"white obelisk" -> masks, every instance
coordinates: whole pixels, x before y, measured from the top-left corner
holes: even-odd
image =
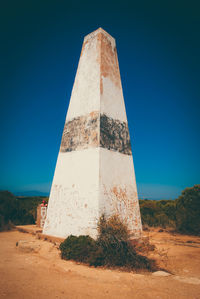
[[[64,237],[71,235],[89,235],[95,238],[97,234],[97,222],[102,214],[109,216],[116,214],[126,223],[133,237],[140,237],[142,229],[138,198],[129,133],[122,89],[115,40],[106,32],[100,28],[85,37],[69,105],[56,167],[51,189],[46,221],[44,226],[43,233],[51,236]]]

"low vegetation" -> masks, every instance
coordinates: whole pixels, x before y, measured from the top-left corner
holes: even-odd
[[[175,200],[139,200],[142,220],[144,229],[150,227],[156,227],[167,228],[182,233],[200,235],[200,185],[196,185],[182,191],[181,195]],[[0,230],[4,230],[12,227],[12,223],[15,225],[19,225],[34,224],[36,220],[37,206],[45,199],[47,202],[47,198],[37,196],[33,197],[17,197],[7,191],[0,191]]]
[[[196,185],[192,187],[184,189],[179,197],[175,200],[162,200],[158,201],[152,200],[140,200],[140,206],[142,221],[144,227],[149,226],[159,227],[166,228],[170,228],[178,232],[183,233],[189,234],[200,235],[200,185]]]
[[[170,227],[171,228],[176,228],[176,202],[171,200],[158,200],[160,201],[152,200],[139,200],[141,215],[142,221],[144,228],[148,227],[159,227],[166,228]]]
[[[113,216],[107,219],[103,216],[99,219],[98,230],[98,236],[97,241],[88,236],[81,236],[77,237],[72,235],[67,238],[64,242],[60,244],[61,256],[63,259],[70,260],[74,260],[80,262],[86,263],[93,266],[123,267],[127,269],[146,269],[150,271],[155,270],[155,262],[142,255],[137,252],[136,246],[131,243],[126,225],[121,222],[117,216]]]
[[[0,191],[0,231],[9,229],[13,225],[11,224],[18,225],[34,224],[36,220],[37,208],[37,206],[41,203],[44,198],[39,196],[33,197],[18,197],[14,196],[11,192],[7,191]]]

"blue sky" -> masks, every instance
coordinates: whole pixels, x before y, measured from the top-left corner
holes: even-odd
[[[132,146],[139,197],[144,198],[176,198],[185,187],[189,187],[200,182],[199,166],[200,162],[200,140],[199,136],[200,122],[199,113],[200,99],[200,42],[199,38],[200,22],[200,7],[198,1],[95,1],[20,1],[4,1],[0,14],[1,47],[0,68],[0,123],[1,127],[0,178],[0,189],[7,189],[14,192],[33,190],[49,192],[53,176],[66,114],[84,36],[100,27],[104,28],[116,39],[119,62]]]

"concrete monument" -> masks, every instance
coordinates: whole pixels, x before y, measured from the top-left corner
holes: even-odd
[[[51,190],[46,219],[43,231],[44,234],[60,237],[66,237],[71,234],[76,235],[89,235],[95,238],[97,234],[97,223],[101,215],[109,216],[116,214],[126,223],[133,237],[140,237],[142,230],[136,183],[133,162],[130,139],[119,70],[115,39],[102,29],[100,28],[85,37],[79,62],[63,132],[61,144]]]

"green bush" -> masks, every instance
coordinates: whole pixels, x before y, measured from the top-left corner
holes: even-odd
[[[12,223],[15,216],[17,208],[16,200],[14,195],[11,193],[7,191],[1,191],[0,194],[0,231],[7,230],[10,225],[9,224],[12,220]]]
[[[127,227],[115,216],[111,217],[107,219],[103,216],[99,220],[98,226],[98,230],[99,234],[97,240],[95,240],[88,236],[81,236],[77,237],[70,235],[64,242],[60,244],[61,256],[62,258],[67,260],[71,259],[77,261],[87,263],[94,266],[105,266],[114,267],[112,266],[131,268],[129,269],[136,268],[152,270],[155,266],[153,261],[148,259],[148,258],[137,253],[135,247],[130,243]]]
[[[47,198],[37,196],[27,197],[17,197],[10,192],[8,191],[0,191],[0,231],[7,229],[9,221],[10,222],[11,222],[15,225],[19,225],[34,224],[36,220],[37,212],[37,206],[45,199],[47,202]]]
[[[81,236],[77,237],[77,236],[70,235],[65,241],[60,244],[61,256],[63,259],[70,260],[76,260],[76,261],[88,263],[90,258],[97,249],[97,246],[95,240],[94,240],[89,236]]]
[[[198,235],[200,235],[200,185],[194,185],[193,187],[184,189],[179,197],[175,200],[161,200],[157,201],[153,200],[139,200],[140,206],[141,216],[143,225],[158,227],[159,226],[164,228],[169,227],[177,231],[177,232]]]
[[[186,233],[198,235],[200,234],[200,185],[196,185],[194,186],[186,189],[182,191],[182,193],[176,201],[175,200],[176,206],[176,227],[178,231],[182,233]]]
[[[171,200],[158,200],[160,201],[152,200],[141,200],[139,202],[140,204],[140,208],[142,221],[143,225],[146,225],[155,227],[159,226],[164,228],[169,227],[173,227],[173,229],[176,225],[176,208],[175,201]]]

